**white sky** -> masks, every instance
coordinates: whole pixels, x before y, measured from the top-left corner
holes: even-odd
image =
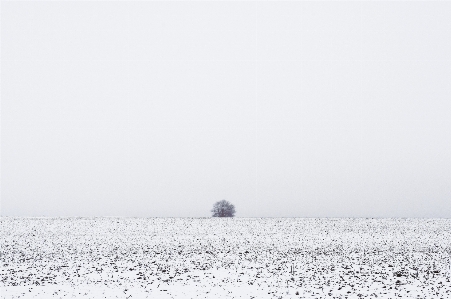
[[[451,2],[239,2],[144,2],[122,1],[84,2],[1,1],[1,216],[114,216],[207,217],[215,200],[227,199],[235,205],[238,217],[451,217]]]

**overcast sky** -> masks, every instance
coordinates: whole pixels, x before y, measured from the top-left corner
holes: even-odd
[[[233,203],[240,217],[451,217],[451,2],[239,2],[133,2],[129,1],[77,2],[17,2],[1,1],[1,216],[128,216],[151,217],[208,217],[214,202],[225,199]]]

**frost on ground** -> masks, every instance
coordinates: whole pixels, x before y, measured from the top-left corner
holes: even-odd
[[[311,219],[289,218],[86,218],[17,218],[3,217],[0,221],[0,235],[1,255],[0,281],[1,298],[363,298],[451,298],[451,219]]]

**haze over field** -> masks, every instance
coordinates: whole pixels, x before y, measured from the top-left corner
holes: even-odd
[[[189,1],[184,2],[86,1],[1,1],[1,216],[94,216],[207,217],[214,202],[224,199],[234,203],[237,217],[451,217],[451,2],[363,2]]]

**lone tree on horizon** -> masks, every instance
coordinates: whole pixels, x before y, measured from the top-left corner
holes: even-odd
[[[215,203],[212,210],[210,211],[213,213],[212,217],[234,217],[235,213],[235,209],[234,205],[229,202],[225,200],[222,200]]]

